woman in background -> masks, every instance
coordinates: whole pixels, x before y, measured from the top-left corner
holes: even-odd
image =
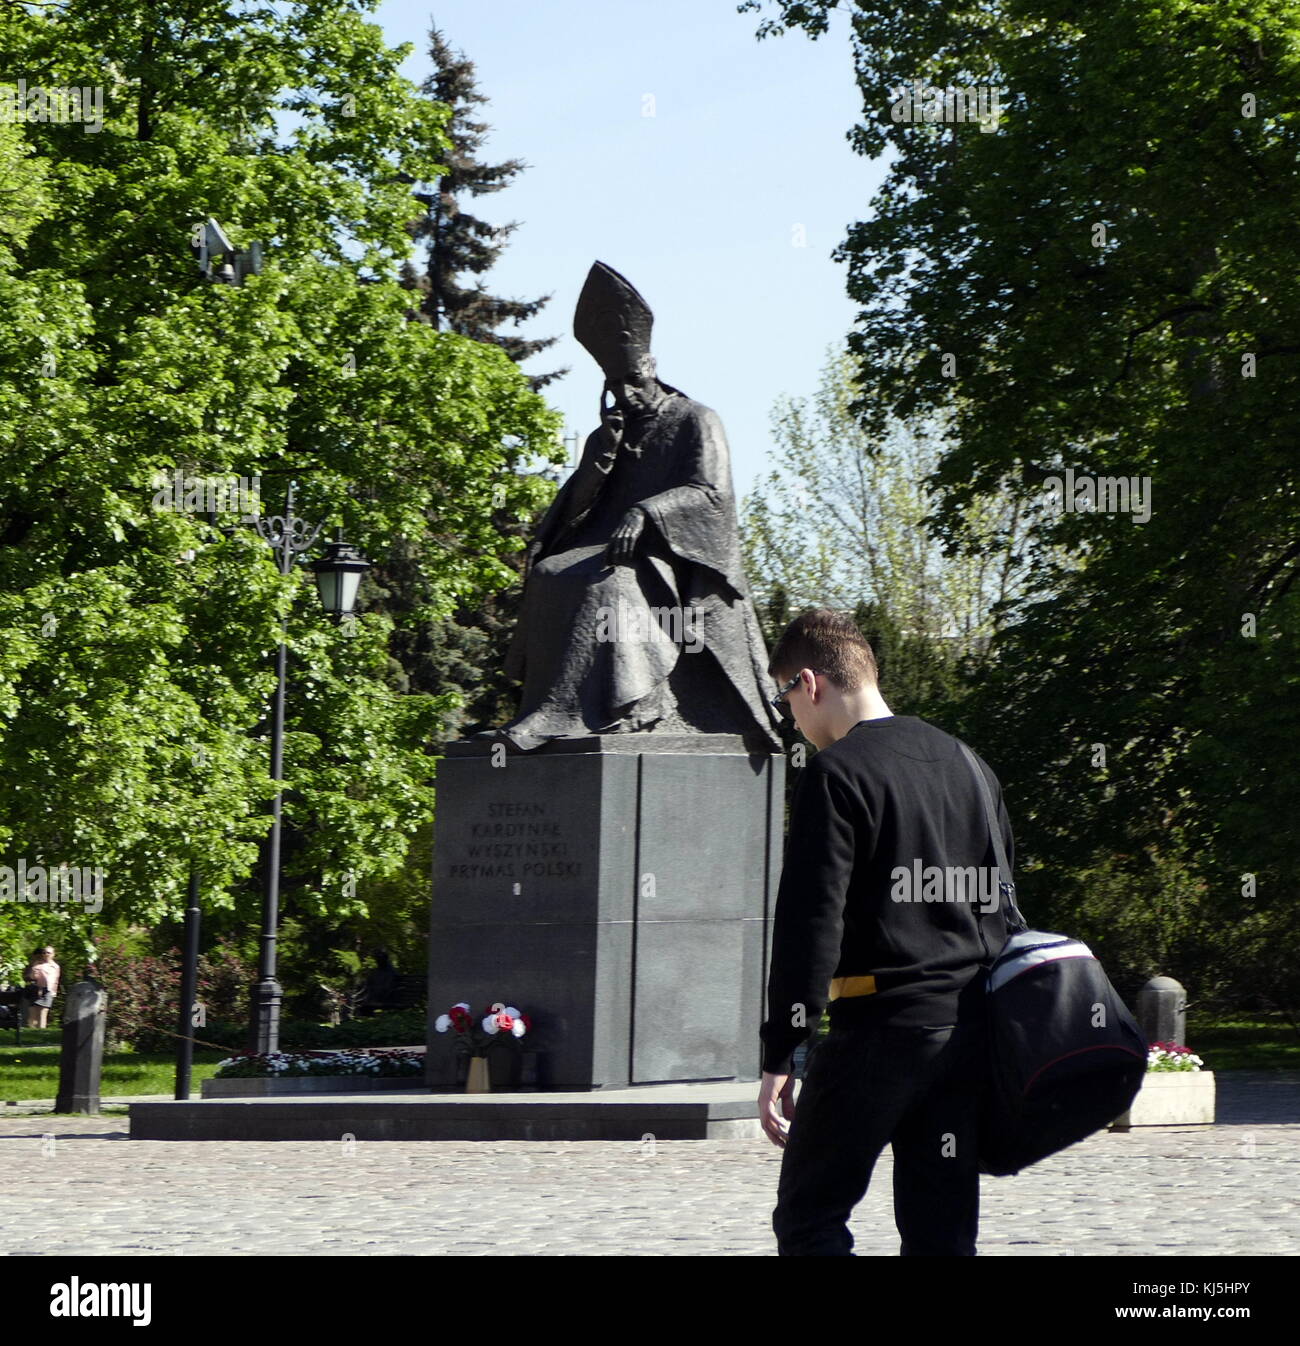
[[[54,948],[47,946],[33,951],[32,960],[25,972],[28,1000],[27,1027],[47,1028],[48,1014],[58,990],[61,969],[54,959]]]

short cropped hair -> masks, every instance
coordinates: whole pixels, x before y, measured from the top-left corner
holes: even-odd
[[[823,608],[813,608],[800,613],[791,621],[773,649],[768,666],[768,673],[783,684],[805,667],[823,673],[842,693],[856,690],[864,684],[878,685],[877,663],[873,650],[850,614]]]

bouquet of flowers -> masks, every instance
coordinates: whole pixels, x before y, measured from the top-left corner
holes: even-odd
[[[1150,1045],[1148,1054],[1147,1071],[1199,1071],[1204,1064],[1200,1057],[1193,1054],[1190,1048],[1170,1042],[1157,1042]]]
[[[531,1019],[515,1007],[498,1003],[485,1007],[483,1018],[475,1022],[469,1002],[459,1002],[446,1013],[436,1018],[435,1027],[438,1032],[454,1031],[457,1035],[457,1048],[473,1056],[484,1056],[489,1047],[523,1037],[531,1028]]]

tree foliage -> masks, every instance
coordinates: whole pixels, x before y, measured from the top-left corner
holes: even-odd
[[[862,154],[892,153],[885,185],[837,251],[861,314],[849,340],[863,385],[853,410],[865,427],[950,410],[953,440],[937,469],[942,534],[962,546],[962,508],[998,484],[1027,504],[1043,501],[1047,474],[1149,478],[1151,512],[1039,511],[1031,583],[1007,612],[991,661],[965,704],[965,728],[999,770],[1047,918],[1066,919],[1080,908],[1079,874],[1105,869],[1136,907],[1177,872],[1204,938],[1227,943],[1267,929],[1291,969],[1300,964],[1296,906],[1300,861],[1292,841],[1300,789],[1290,765],[1300,749],[1300,498],[1294,442],[1300,415],[1300,286],[1291,239],[1299,198],[1300,10],[1271,0],[1136,0],[1135,4],[1082,6],[1046,0],[973,6],[857,0],[850,12],[855,65],[866,114],[849,138]],[[892,101],[916,80],[937,88],[1000,87],[1002,116],[994,133],[968,123],[894,121]],[[778,1],[759,35],[798,26],[814,37],[826,31],[833,0]],[[1300,1004],[1300,978],[1282,969],[1272,993]],[[1258,996],[1260,983],[1243,951],[1236,990]]]
[[[937,710],[955,691],[958,666],[978,667],[1004,608],[1016,597],[1027,573],[1028,517],[1017,501],[992,494],[966,506],[967,534],[984,545],[963,554],[949,555],[931,531],[932,498],[927,484],[944,445],[944,417],[914,427],[895,421],[879,436],[866,432],[849,410],[858,387],[847,352],[828,352],[820,385],[812,398],[781,398],[773,409],[773,464],[741,504],[742,547],[761,609],[784,616],[766,634],[773,641],[796,609],[824,605],[852,612],[876,654],[883,693],[900,714]]]
[[[377,562],[399,546],[422,573],[425,609],[445,613],[510,581],[513,543],[496,524],[533,515],[551,488],[519,465],[554,456],[557,420],[503,350],[409,320],[399,269],[411,252],[409,178],[428,179],[443,171],[435,153],[447,115],[397,72],[408,49],[386,47],[366,0],[254,5],[197,0],[73,0],[58,7],[0,9],[7,78],[40,87],[104,86],[104,129],[40,121],[0,126],[0,642],[0,854],[105,869],[105,920],[156,924],[180,912],[191,860],[201,868],[205,907],[248,923],[256,907],[256,862],[270,794],[267,711],[282,620],[288,623],[289,689],[285,755],[286,915],[365,915],[368,887],[395,879],[433,815],[431,748],[455,697],[403,693],[392,677],[393,617],[364,611],[349,629],[329,626],[301,567],[286,578],[247,519],[157,507],[157,474],[260,478],[263,512],[276,513],[289,480],[299,482],[298,512],[357,543]],[[196,223],[216,217],[240,249],[261,242],[265,266],[238,288],[203,280],[191,248]],[[11,904],[0,920],[15,942],[61,918],[84,940],[89,917]]]

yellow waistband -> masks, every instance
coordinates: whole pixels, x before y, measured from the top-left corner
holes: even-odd
[[[875,993],[877,989],[874,975],[843,977],[833,979],[830,984],[829,999],[833,1000],[843,997],[861,996]]]

